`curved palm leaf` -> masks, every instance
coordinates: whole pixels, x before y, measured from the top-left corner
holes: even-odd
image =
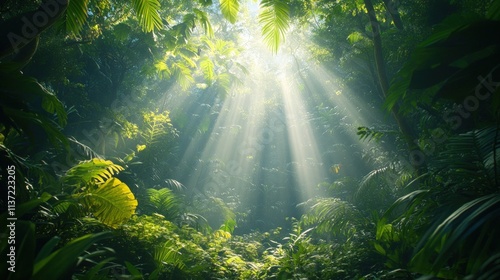
[[[132,3],[137,15],[140,25],[145,32],[150,32],[156,29],[160,29],[164,26],[161,18],[158,12],[161,6],[159,0],[132,0]]]
[[[66,30],[76,35],[81,31],[87,19],[88,13],[88,6],[89,0],[71,0],[66,11],[65,19],[66,21]]]
[[[475,192],[476,187],[485,186],[489,186],[493,187],[498,185],[499,174],[500,170],[498,164],[500,157],[499,145],[500,143],[496,126],[490,126],[479,130],[476,130],[450,138],[447,142],[447,149],[436,158],[432,165],[437,168],[440,173],[452,177],[455,189],[461,189]]]
[[[280,0],[265,0],[261,2],[261,11],[259,15],[259,23],[262,24],[262,34],[264,38],[265,43],[269,46],[274,53],[276,53],[278,49],[280,44],[284,41],[285,34],[289,26],[289,8],[288,4],[284,1]]]
[[[239,0],[220,0],[220,8],[222,13],[224,17],[232,23],[234,24],[235,23],[237,19],[237,15],[239,11]]]
[[[82,199],[84,204],[97,219],[103,223],[111,227],[115,227],[121,224],[130,218],[135,212],[138,203],[133,194],[127,185],[116,178],[111,178],[104,183],[99,185],[97,188],[89,190],[88,192],[77,194],[76,197]]]
[[[150,205],[153,211],[163,215],[170,219],[177,217],[180,213],[180,201],[176,195],[169,188],[163,188],[158,190],[154,189],[147,189],[147,193],[149,198]]]
[[[419,250],[412,261],[415,267],[425,272],[430,268],[435,273],[439,273],[442,268],[452,259],[457,257],[457,252],[462,252],[458,256],[467,255],[467,268],[467,272],[474,272],[480,269],[481,265],[490,257],[490,253],[499,249],[496,243],[496,238],[500,233],[500,229],[496,226],[496,222],[500,217],[500,197],[497,193],[478,198],[466,203],[451,214],[442,222],[436,228],[425,242],[419,246]],[[435,255],[432,265],[429,263]],[[438,253],[435,256],[436,249]]]
[[[164,182],[166,187],[173,191],[181,191],[187,188],[183,185],[183,184],[176,180],[172,179],[166,179]]]
[[[211,83],[214,79],[215,74],[214,69],[215,68],[214,63],[207,57],[205,57],[200,60],[200,67],[202,71],[207,82]]]
[[[179,251],[179,247],[173,240],[169,240],[162,245],[163,246],[158,246],[155,251],[154,255],[154,259],[158,266],[166,264],[174,266],[182,270],[186,268],[186,266],[182,259],[182,255]]]
[[[82,161],[77,165],[68,170],[62,179],[63,183],[73,186],[79,187],[90,183],[101,184],[110,179],[114,175],[125,169],[121,166],[114,164],[112,161],[95,158],[87,161]]]
[[[198,9],[193,9],[194,14],[195,13],[197,21],[199,22],[203,29],[205,33],[208,37],[213,37],[213,29],[209,19],[207,13],[202,11]]]
[[[347,233],[354,225],[362,223],[363,218],[359,211],[351,204],[338,198],[328,197],[330,198],[321,198],[316,200],[314,205],[310,207],[309,213],[305,215],[303,221],[307,225],[317,224],[317,231],[322,232]]]

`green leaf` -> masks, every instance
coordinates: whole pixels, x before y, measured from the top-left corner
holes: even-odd
[[[81,198],[86,206],[92,213],[94,217],[103,223],[111,227],[116,227],[129,219],[133,215],[138,204],[133,193],[132,193],[127,185],[116,178],[111,178],[104,183],[98,186],[97,189],[93,189],[88,192],[76,195],[77,198]]]
[[[60,237],[56,236],[55,236],[52,238],[45,244],[37,255],[35,261],[35,263],[37,263],[43,259],[49,256],[53,251],[53,250],[57,245],[61,239]]]
[[[66,27],[67,31],[76,35],[80,33],[87,19],[88,13],[88,6],[89,0],[71,0],[66,11]]]
[[[364,39],[365,38],[363,34],[357,31],[355,31],[348,35],[347,40],[352,44],[354,44]]]
[[[173,63],[172,67],[174,70],[174,74],[176,78],[177,83],[178,82],[182,89],[186,90],[190,85],[194,83],[194,79],[192,75],[191,69],[183,63],[182,63],[177,62]]]
[[[102,239],[107,238],[111,235],[107,231],[95,234],[89,234],[75,239],[70,242],[60,249],[54,252],[37,263],[35,265],[32,279],[36,280],[55,279],[60,279],[66,273],[73,268],[76,263],[79,256],[90,246],[94,243]]]
[[[214,71],[214,65],[212,61],[207,57],[204,57],[200,62],[200,67],[203,72],[205,78],[208,82],[212,82],[214,79],[215,74]]]
[[[167,79],[169,79],[171,76],[171,71],[165,61],[158,61],[154,63],[154,66],[160,78]]]
[[[95,158],[87,161],[82,161],[77,165],[68,170],[62,180],[64,183],[69,185],[79,187],[83,185],[98,183],[103,183],[114,175],[125,169],[121,166],[114,164],[112,161]]]
[[[202,11],[198,9],[193,9],[193,10],[197,17],[197,19],[201,26],[202,26],[205,33],[208,37],[213,37],[213,31],[212,26],[208,17],[207,13]]]
[[[239,0],[220,0],[220,8],[222,13],[224,17],[232,23],[234,24],[235,23],[237,19],[237,15],[239,11]]]
[[[264,38],[264,42],[269,46],[274,53],[277,53],[280,44],[284,41],[286,32],[289,26],[289,8],[288,4],[284,1],[280,0],[265,0],[261,2],[261,11],[259,15],[259,22],[262,26],[262,34]]]
[[[160,266],[163,264],[170,264],[182,270],[186,268],[186,266],[182,259],[182,255],[179,251],[180,248],[178,246],[173,240],[169,240],[161,246],[157,246],[154,253],[154,259],[158,265],[156,266]]]
[[[135,10],[136,11],[140,26],[141,26],[144,32],[151,32],[156,29],[160,29],[163,27],[163,23],[159,13],[161,6],[159,0],[132,0],[132,3]]]
[[[167,188],[163,188],[158,190],[149,188],[151,189],[147,189],[147,192],[152,212],[155,212],[167,217],[168,219],[175,218],[180,212],[180,208],[181,204],[180,201],[175,194],[171,190]]]
[[[500,20],[500,1],[498,0],[492,2],[487,12],[487,18],[489,19],[496,20]]]
[[[125,266],[126,264],[127,269],[131,274],[133,277],[133,279],[143,279],[143,275],[142,274],[134,265],[127,261],[125,261]]]

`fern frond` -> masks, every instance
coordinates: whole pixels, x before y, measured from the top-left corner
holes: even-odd
[[[171,190],[167,188],[157,190],[155,189],[147,189],[148,199],[149,197],[149,203],[153,211],[160,214],[165,216],[170,220],[179,216],[180,212],[181,203],[179,199]]]
[[[223,15],[227,20],[234,24],[235,23],[237,19],[237,15],[239,11],[239,0],[220,0],[220,8]]]
[[[141,26],[144,32],[151,32],[156,29],[160,29],[163,27],[163,23],[159,13],[161,6],[159,0],[132,0],[132,3],[135,11],[136,11],[140,26]]]
[[[286,32],[289,26],[289,8],[288,4],[284,1],[280,0],[262,0],[261,3],[261,11],[259,15],[259,22],[262,26],[262,34],[264,38],[264,42],[269,46],[274,53],[277,53],[280,44],[284,41]]]
[[[67,8],[65,18],[66,16],[66,30],[74,35],[79,34],[83,27],[87,19],[88,13],[88,6],[89,0],[70,0]]]
[[[375,169],[371,171],[366,175],[362,179],[359,184],[358,190],[357,190],[355,195],[355,199],[361,196],[366,195],[370,195],[369,192],[372,191],[381,191],[379,190],[370,190],[370,187],[379,185],[382,179],[382,184],[389,185],[395,183],[396,179],[396,175],[392,167],[383,167],[381,168]]]
[[[360,223],[362,219],[360,212],[351,204],[338,198],[333,198],[321,198],[316,200],[314,205],[310,206],[310,210],[303,218],[303,222],[307,225],[311,225],[316,224],[318,232],[347,233],[353,226]]]
[[[479,187],[490,186],[495,186],[499,180],[498,176],[500,171],[498,165],[500,158],[500,141],[496,126],[490,126],[482,129],[473,131],[450,138],[447,142],[446,146],[446,150],[439,155],[431,165],[436,168],[443,174],[448,174],[452,176],[457,188],[462,188],[471,189],[470,185],[475,185]]]
[[[111,227],[116,227],[129,219],[135,212],[138,203],[133,194],[127,185],[116,178],[112,178],[95,188],[96,189],[91,188],[86,192],[78,194],[75,196],[82,200],[84,204],[90,211],[96,219]]]
[[[76,138],[72,137],[68,137],[68,140],[73,143],[77,145],[78,147],[82,149],[85,155],[90,158],[102,158],[100,155],[87,145],[78,141]]]
[[[209,38],[213,37],[213,29],[209,19],[207,13],[198,9],[193,9],[193,10],[196,15],[197,21],[199,22],[203,29],[205,33]]]
[[[214,65],[212,61],[207,57],[205,57],[201,59],[200,63],[200,67],[203,73],[205,78],[209,83],[213,81],[215,75],[214,70]]]
[[[158,246],[155,250],[154,255],[154,259],[158,267],[160,267],[165,264],[174,266],[182,270],[186,268],[186,266],[182,259],[182,255],[179,251],[179,246],[173,240],[169,240],[162,245],[163,246]]]
[[[465,254],[469,255],[467,267],[470,272],[477,271],[480,267],[491,255],[495,251],[496,238],[500,233],[497,223],[500,216],[500,197],[497,193],[480,197],[464,204],[450,215],[435,228],[428,238],[422,239],[418,252],[415,256],[412,261],[415,267],[424,271],[430,269],[437,274],[452,259]],[[437,257],[433,259],[432,264],[429,263],[430,258],[435,256],[437,250]]]
[[[377,142],[379,142],[382,137],[383,137],[385,133],[381,131],[377,131],[367,127],[358,127],[357,130],[357,136],[358,134],[360,140],[363,141],[365,140],[369,142],[369,141],[374,140]]]
[[[176,180],[172,179],[167,179],[164,181],[166,185],[165,186],[171,190],[174,191],[182,191],[187,188],[183,185],[183,184]]]
[[[193,77],[191,69],[183,63],[182,63],[177,62],[173,63],[172,67],[174,70],[174,74],[176,78],[177,83],[178,82],[182,89],[187,90],[191,84],[192,85],[194,82],[194,77]]]
[[[86,161],[82,161],[77,165],[68,170],[62,179],[63,183],[70,186],[79,187],[84,186],[90,184],[102,184],[124,169],[124,168],[119,165],[114,164],[112,161],[96,158]]]

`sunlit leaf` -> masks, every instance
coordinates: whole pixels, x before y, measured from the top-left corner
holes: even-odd
[[[133,6],[137,14],[138,20],[144,32],[150,32],[156,29],[160,29],[163,27],[163,23],[159,13],[161,6],[159,0],[132,0]]]
[[[261,11],[259,15],[259,22],[262,26],[262,34],[264,38],[264,42],[269,46],[274,53],[276,53],[281,43],[284,41],[286,32],[289,26],[289,8],[288,4],[284,1],[280,0],[265,0],[261,2]]]
[[[207,56],[200,61],[200,67],[203,72],[205,79],[209,82],[213,81],[214,77],[214,64]]]
[[[87,19],[88,13],[88,7],[89,0],[70,0],[66,12],[66,29],[70,32],[76,35],[81,31]]]
[[[237,15],[239,11],[239,0],[220,0],[220,8],[222,13],[224,17],[232,23],[234,24],[235,23],[237,19]]]
[[[83,161],[78,164],[67,171],[65,175],[62,179],[64,183],[73,186],[79,186],[91,183],[103,183],[114,175],[123,170],[124,170],[122,166],[117,165],[110,161],[97,158],[87,161]]]
[[[96,189],[91,190],[76,196],[82,198],[85,204],[90,210],[95,218],[107,225],[111,227],[116,227],[129,219],[133,215],[138,204],[133,193],[132,193],[127,185],[116,178],[111,178],[104,183],[99,185]]]

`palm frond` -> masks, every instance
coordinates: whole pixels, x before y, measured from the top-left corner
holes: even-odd
[[[277,53],[280,44],[284,41],[286,32],[289,26],[289,8],[288,4],[284,1],[280,0],[265,0],[261,2],[261,11],[259,15],[259,22],[262,26],[262,34],[264,38],[264,42],[269,46],[274,53]]]
[[[95,158],[87,161],[82,161],[77,165],[68,170],[62,179],[63,183],[70,186],[79,187],[89,184],[102,184],[124,169],[124,168],[118,165],[113,163],[112,161]]]
[[[500,230],[496,224],[500,217],[500,196],[496,193],[477,198],[463,205],[452,213],[434,229],[430,235],[422,241],[415,256],[412,261],[416,268],[424,272],[429,272],[429,267],[433,273],[438,273],[452,259],[458,256],[467,256],[467,258],[462,260],[455,260],[456,264],[464,260],[467,264],[467,268],[468,272],[473,272],[478,270],[485,261],[489,258],[491,253],[499,249],[496,240],[496,236],[500,235]]]
[[[358,224],[362,223],[362,217],[360,213],[353,205],[346,201],[336,198],[328,197],[330,198],[322,198],[315,200],[315,203],[310,208],[309,212],[303,216],[303,220],[306,225],[312,225],[316,223],[318,232],[348,233],[351,228]]]
[[[169,240],[162,245],[163,246],[158,246],[155,251],[153,256],[156,263],[159,268],[163,265],[171,265],[178,268],[182,270],[186,268],[186,266],[182,259],[182,255],[179,251],[179,246],[173,240]]]
[[[200,60],[200,67],[203,73],[205,78],[209,83],[213,81],[214,79],[215,74],[214,71],[214,63],[207,57],[205,57]]]
[[[161,6],[159,0],[132,0],[133,7],[136,12],[139,22],[139,23],[142,28],[144,32],[151,32],[156,29],[160,29],[164,26],[160,15],[158,11],[160,10]]]
[[[174,74],[176,78],[177,83],[178,82],[182,89],[187,90],[191,84],[192,85],[194,82],[194,77],[193,77],[191,69],[183,63],[182,63],[177,62],[173,63],[172,67],[174,70]]]
[[[83,143],[82,143],[75,138],[73,137],[68,137],[68,140],[73,143],[77,145],[77,147],[83,150],[83,152],[87,157],[92,158],[102,158],[100,155],[87,145]]]
[[[496,126],[490,126],[479,130],[471,131],[467,133],[452,137],[447,141],[446,150],[439,155],[432,163],[432,167],[436,168],[441,174],[453,177],[454,186],[456,190],[475,191],[486,186],[491,186],[492,188],[498,184],[499,169],[498,164],[500,157],[499,145],[500,141]]]
[[[354,198],[357,199],[365,195],[370,195],[370,192],[375,191],[381,191],[380,189],[374,190],[370,188],[381,185],[387,186],[394,183],[396,174],[392,168],[387,166],[381,168],[375,169],[371,171],[361,179],[358,189],[355,194]]]
[[[239,11],[239,0],[220,0],[220,8],[222,13],[224,17],[232,23],[234,24],[235,23],[237,19],[237,15]]]
[[[176,180],[172,179],[166,179],[164,182],[166,187],[173,191],[180,191],[178,192],[185,190],[186,188],[183,184]]]
[[[88,6],[89,0],[70,0],[67,8],[65,18],[66,16],[66,30],[71,33],[75,35],[79,34],[83,27],[87,19],[88,13]]]
[[[111,227],[116,227],[129,219],[135,212],[138,203],[133,194],[127,185],[116,178],[111,178],[96,188],[92,188],[85,192],[76,195],[77,199],[81,199],[83,203],[90,211],[96,219]]]
[[[213,29],[209,19],[207,13],[198,9],[193,9],[194,12],[196,16],[197,21],[199,22],[203,29],[205,33],[208,37],[213,37]]]
[[[151,189],[147,189],[148,199],[149,197],[149,203],[151,210],[164,216],[171,220],[178,217],[181,211],[180,206],[181,208],[181,202],[177,196],[170,189],[166,188],[158,189],[160,190],[149,188]]]

